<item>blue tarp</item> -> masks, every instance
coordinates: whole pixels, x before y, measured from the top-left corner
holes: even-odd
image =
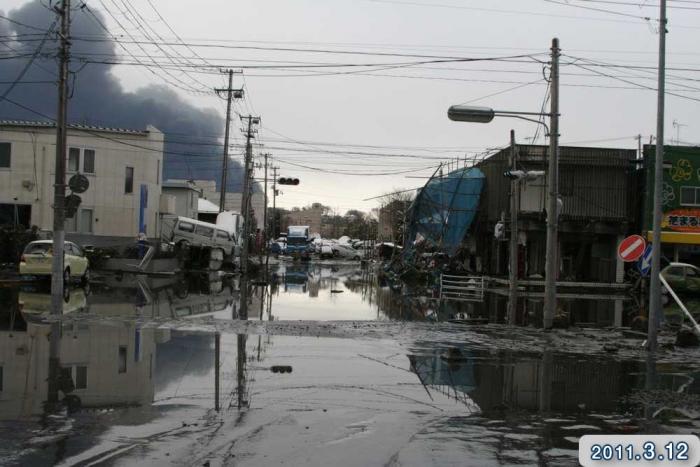
[[[420,191],[410,209],[408,220],[408,232],[405,248],[412,249],[417,240],[422,240],[451,256],[457,252],[464,237],[475,217],[484,183],[485,176],[480,169],[474,167],[455,170],[444,176],[433,176]]]

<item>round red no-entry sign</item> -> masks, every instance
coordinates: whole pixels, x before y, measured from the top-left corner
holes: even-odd
[[[631,235],[623,240],[618,247],[618,255],[621,260],[625,262],[630,262],[637,261],[645,251],[646,245],[644,238],[639,235]]]

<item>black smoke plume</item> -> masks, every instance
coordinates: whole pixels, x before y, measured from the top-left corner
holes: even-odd
[[[217,139],[223,132],[223,120],[214,110],[195,107],[183,99],[168,85],[144,68],[144,72],[153,77],[154,83],[133,92],[126,92],[116,77],[111,74],[112,65],[80,63],[79,57],[96,57],[100,54],[112,55],[123,52],[115,42],[88,42],[76,40],[71,45],[72,60],[69,87],[71,95],[68,110],[68,122],[120,128],[143,129],[150,124],[162,131],[166,137],[164,171],[164,179],[203,179],[219,181],[223,148]],[[28,3],[8,13],[0,12],[11,20],[40,29],[34,30],[0,17],[0,97],[4,94],[21,73],[30,57],[12,58],[17,56],[33,54],[39,45],[43,30],[48,30],[58,16],[48,8],[54,2],[37,0]],[[57,111],[57,37],[52,33],[45,43],[40,54],[6,98],[32,110],[20,107],[5,100],[0,100],[0,118],[20,120],[48,120],[41,114],[54,119]],[[74,2],[71,17],[71,32],[73,36],[110,38],[97,21],[107,26],[107,21],[99,11],[81,8],[81,1]],[[230,192],[241,192],[241,166],[231,161],[227,187]],[[173,75],[179,75],[179,71],[172,71]],[[37,84],[37,80],[50,83]]]

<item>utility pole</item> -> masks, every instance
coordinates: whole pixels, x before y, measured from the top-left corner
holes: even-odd
[[[241,98],[243,95],[243,89],[232,89],[232,77],[234,73],[243,73],[240,71],[235,71],[230,69],[226,71],[228,74],[228,87],[224,89],[219,88],[215,89],[215,92],[227,92],[227,107],[224,144],[221,181],[220,194],[220,199],[219,212],[223,212],[225,209],[225,202],[228,168],[228,156],[231,108],[232,98]]]
[[[54,8],[61,19],[61,29],[60,33],[61,43],[59,54],[58,108],[57,112],[54,196],[53,243],[51,289],[51,314],[62,314],[63,308],[64,270],[65,210],[66,166],[67,98],[68,93],[67,86],[70,40],[70,0],[62,0],[60,8]]]
[[[642,160],[643,156],[642,151],[642,135],[640,134],[638,134],[636,138],[638,143],[638,151],[637,158],[640,160]]]
[[[660,17],[659,40],[657,108],[657,125],[654,180],[652,252],[652,262],[650,284],[647,349],[652,352],[656,351],[658,328],[662,305],[661,300],[660,265],[661,247],[662,193],[664,146],[665,80],[667,19],[666,14],[666,0],[660,0]]]
[[[264,200],[263,229],[263,240],[264,248],[266,256],[265,267],[265,274],[267,278],[267,269],[269,262],[268,232],[267,216],[268,206],[268,161],[269,153],[264,153]]]
[[[250,214],[250,200],[252,169],[252,149],[251,140],[253,136],[253,124],[257,125],[260,121],[259,117],[248,116],[240,118],[247,121],[246,142],[244,174],[244,183],[242,197],[241,213],[244,219],[243,242],[241,252],[241,271],[244,276],[247,272],[248,253],[249,247],[250,225],[252,220]]]
[[[273,173],[273,215],[272,226],[271,230],[274,237],[276,239],[278,234],[277,229],[277,225],[276,221],[277,219],[276,204],[277,190],[276,186],[277,182],[277,173],[278,167],[272,167]]]
[[[509,274],[510,278],[509,291],[508,314],[508,324],[512,325],[516,324],[517,305],[518,295],[517,291],[518,283],[518,221],[519,199],[519,180],[516,178],[511,181],[511,206],[510,213],[511,223],[510,252],[509,256],[510,261]],[[517,170],[517,149],[515,139],[515,133],[512,129],[510,133],[511,164],[513,171]]]
[[[557,309],[556,282],[559,268],[558,251],[558,170],[559,148],[559,61],[560,51],[558,38],[553,38],[552,43],[551,54],[551,99],[550,122],[550,140],[548,174],[547,224],[545,274],[544,318],[543,323],[545,329],[550,329],[553,325],[553,320]]]

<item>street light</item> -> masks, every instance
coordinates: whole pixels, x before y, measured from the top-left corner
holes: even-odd
[[[547,329],[551,328],[557,307],[556,290],[556,281],[558,273],[558,262],[557,247],[559,203],[558,199],[559,119],[559,59],[560,51],[558,38],[554,38],[552,42],[551,69],[550,77],[551,83],[551,108],[549,113],[539,112],[498,111],[491,108],[462,105],[451,106],[448,111],[448,118],[453,121],[479,123],[489,123],[497,116],[515,118],[537,123],[544,126],[550,138],[549,162],[548,167],[547,228],[546,246],[544,310],[543,328]],[[547,126],[544,122],[531,117],[549,117],[551,125]],[[513,132],[511,133],[511,147],[515,148]],[[518,292],[511,290],[511,298]],[[511,303],[509,308],[513,309],[515,303]],[[512,279],[511,287],[516,282]]]

